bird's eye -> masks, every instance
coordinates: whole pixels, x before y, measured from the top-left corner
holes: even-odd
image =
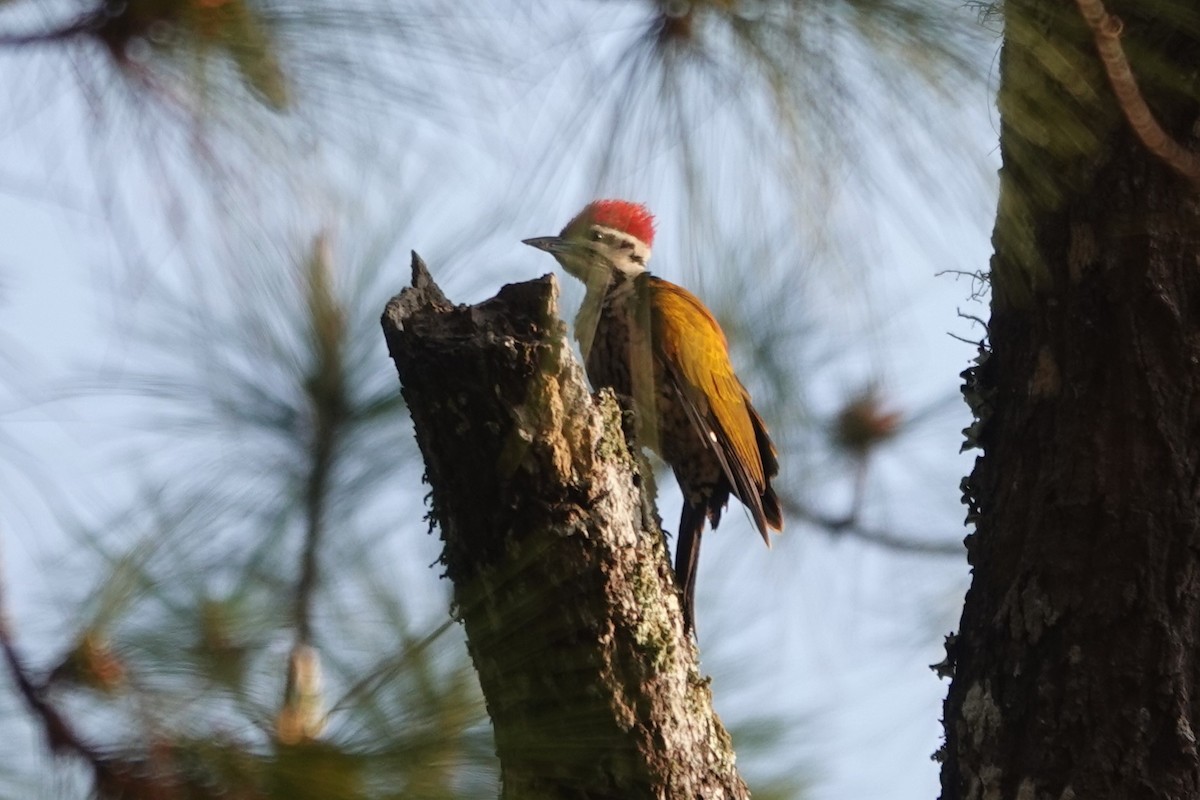
[[[593,241],[600,241],[603,239],[603,235],[601,231],[597,230],[591,230],[590,235],[590,239]]]

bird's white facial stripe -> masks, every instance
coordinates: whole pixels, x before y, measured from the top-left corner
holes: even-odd
[[[627,275],[634,275],[644,272],[650,256],[651,250],[644,242],[624,232],[597,224],[592,230],[600,235],[600,239],[594,243],[596,247],[607,255],[615,267]]]

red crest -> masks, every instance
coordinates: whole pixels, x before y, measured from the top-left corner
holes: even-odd
[[[637,238],[648,247],[652,245],[655,232],[653,215],[643,205],[627,201],[610,199],[593,201],[567,226],[572,228],[581,223],[600,225],[621,231]]]

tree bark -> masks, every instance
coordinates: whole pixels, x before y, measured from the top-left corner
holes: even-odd
[[[441,562],[453,586],[454,615],[462,622],[494,727],[505,798],[743,798],[749,795],[737,772],[729,738],[712,708],[708,682],[699,671],[695,646],[683,633],[677,591],[653,508],[643,497],[640,461],[625,444],[619,408],[611,394],[592,399],[557,314],[554,277],[503,287],[496,297],[475,306],[451,306],[414,253],[413,286],[389,301],[381,322],[412,416],[431,488],[432,512],[444,545]]]
[[[994,239],[990,348],[967,374],[965,392],[978,418],[967,439],[984,450],[963,489],[976,529],[967,542],[973,576],[957,637],[948,640],[947,667],[955,675],[944,707],[943,800],[1081,800],[1200,797],[1200,765],[1195,734],[1200,713],[1200,514],[1200,229],[1196,188],[1150,153],[1125,120],[1076,4],[1052,0],[1015,0],[1004,4],[1006,37],[1001,60],[1001,194]],[[1200,65],[1200,46],[1164,10],[1195,15],[1197,2],[1153,4],[1155,15],[1130,2],[1109,10],[1124,18],[1123,46],[1153,108],[1167,130],[1186,138],[1199,110],[1189,81]]]

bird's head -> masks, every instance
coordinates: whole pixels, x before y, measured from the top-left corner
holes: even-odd
[[[622,200],[598,200],[589,204],[566,225],[559,235],[525,239],[524,243],[552,254],[568,273],[590,285],[600,277],[607,278],[615,270],[631,276],[644,272],[650,257],[654,231],[653,216],[643,205]]]

